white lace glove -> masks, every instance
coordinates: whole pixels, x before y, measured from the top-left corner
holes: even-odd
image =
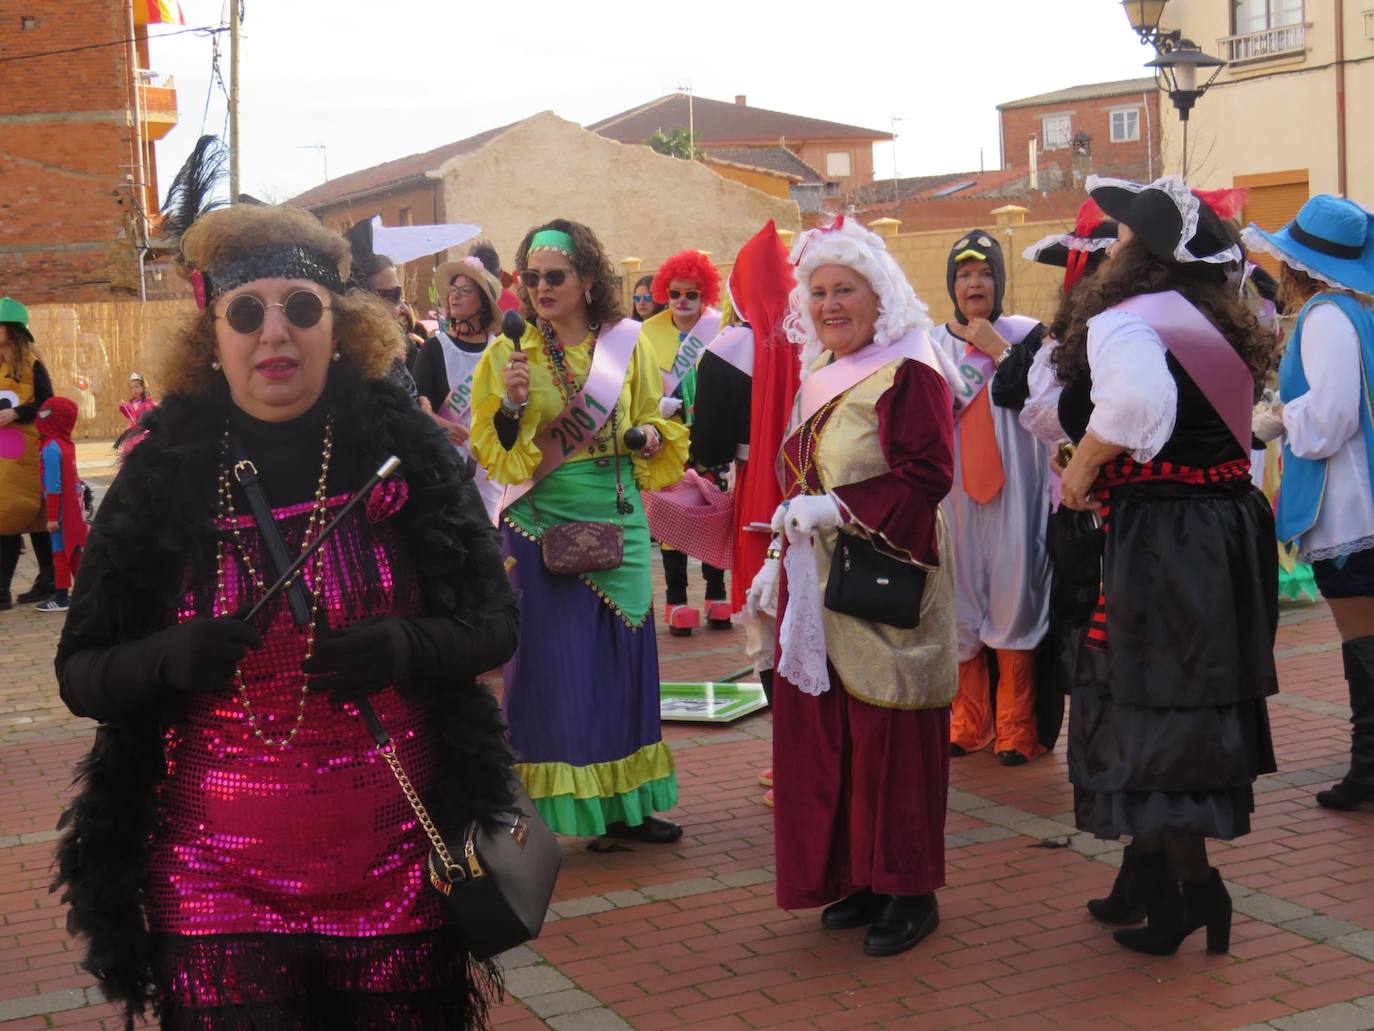
[[[746,598],[745,615],[748,620],[756,619],[760,611],[771,616],[776,616],[780,563],[779,559],[766,559],[751,584]]]
[[[1257,407],[1252,420],[1252,434],[1261,441],[1267,443],[1283,435],[1285,428],[1283,420],[1283,404],[1276,404],[1271,407]]]
[[[770,528],[773,534],[777,535],[782,533],[784,529],[786,515],[788,510],[789,502],[784,500],[775,510],[770,519]]]
[[[785,529],[790,543],[796,545],[806,542],[817,529],[840,526],[844,520],[837,502],[831,494],[817,495],[804,495],[792,499],[788,508],[785,521]]]
[[[679,398],[669,396],[665,396],[660,399],[658,407],[660,414],[663,418],[672,418],[682,411],[683,407],[683,401]]]

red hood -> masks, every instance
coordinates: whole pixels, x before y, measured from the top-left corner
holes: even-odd
[[[78,411],[76,403],[71,399],[61,396],[53,396],[44,402],[37,413],[36,428],[41,438],[71,441],[71,434],[77,420]]]

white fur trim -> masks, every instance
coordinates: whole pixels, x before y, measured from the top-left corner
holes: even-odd
[[[1187,245],[1197,233],[1202,202],[1191,190],[1179,175],[1164,176],[1147,185],[1126,180],[1089,175],[1085,188],[1089,194],[1100,187],[1119,188],[1135,194],[1154,189],[1167,195],[1179,211],[1183,222],[1182,232],[1173,254],[1175,260],[1181,263],[1202,262],[1212,264],[1239,262],[1242,258],[1242,251],[1237,244],[1217,254],[1199,258],[1187,249]]]
[[[847,216],[838,229],[814,229],[801,234],[788,258],[794,266],[796,284],[789,297],[789,309],[783,324],[789,340],[801,345],[801,376],[806,379],[821,351],[821,344],[809,310],[809,284],[811,272],[824,265],[839,265],[852,269],[864,278],[878,295],[879,304],[873,342],[874,346],[885,347],[915,329],[927,330],[932,327],[927,305],[921,301],[879,236]]]

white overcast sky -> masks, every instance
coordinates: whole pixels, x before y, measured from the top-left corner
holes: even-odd
[[[246,0],[241,53],[242,190],[280,201],[323,181],[326,161],[330,177],[431,148],[546,110],[583,125],[689,85],[697,96],[727,101],[745,93],[750,105],[892,131],[899,141],[876,147],[877,176],[913,175],[967,170],[999,167],[996,103],[1073,85],[1141,76],[1151,52],[1136,41],[1117,0],[837,0],[826,3],[705,0],[682,4],[563,0],[463,3],[452,0]],[[226,97],[211,81],[212,42],[194,34],[160,39],[174,27],[153,26],[152,69],[176,79],[181,124],[156,146],[163,191],[201,131],[220,132],[226,123]],[[227,24],[227,0],[180,0],[189,27]],[[221,69],[229,81],[228,34],[221,36]],[[557,154],[549,154],[550,188],[558,178]]]

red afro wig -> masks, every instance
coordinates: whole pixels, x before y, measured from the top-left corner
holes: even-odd
[[[714,306],[719,302],[721,281],[719,273],[708,257],[700,251],[685,250],[667,259],[655,274],[651,289],[655,302],[661,304],[668,304],[668,288],[671,281],[681,280],[693,283],[701,291],[703,306]]]

